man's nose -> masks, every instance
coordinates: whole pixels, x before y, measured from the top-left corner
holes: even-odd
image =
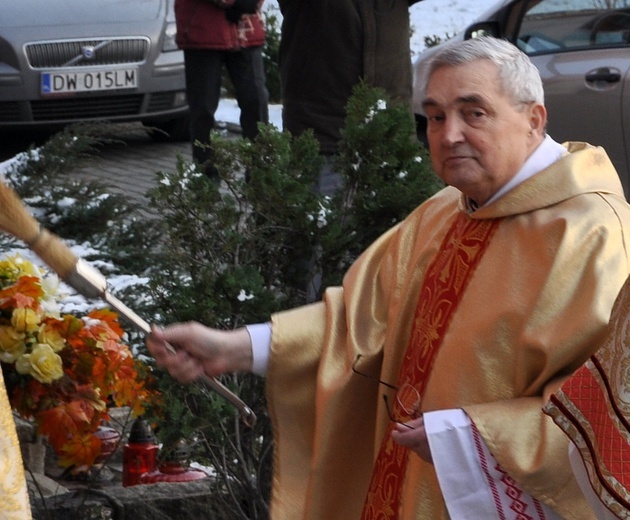
[[[456,115],[451,115],[446,117],[444,121],[442,139],[443,143],[449,145],[462,142],[464,139],[464,131],[463,133],[464,121]]]

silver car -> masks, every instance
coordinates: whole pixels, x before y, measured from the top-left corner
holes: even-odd
[[[515,44],[528,55],[539,70],[543,80],[549,120],[548,133],[557,141],[584,141],[604,147],[615,165],[623,183],[627,199],[630,194],[630,0],[503,0],[498,2],[455,38],[463,39],[485,34],[504,38]],[[426,121],[422,115],[421,102],[422,93],[414,88],[414,110],[421,140],[426,129]],[[417,78],[422,62],[433,52],[429,49],[419,56],[414,66]]]
[[[17,129],[52,128],[70,123],[105,120],[115,122],[140,121],[144,124],[166,130],[175,138],[186,138],[188,108],[186,99],[183,54],[175,44],[175,26],[172,0],[2,0],[0,8],[0,129]]]

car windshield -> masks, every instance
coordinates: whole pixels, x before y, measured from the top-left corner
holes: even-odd
[[[630,0],[531,0],[526,6],[516,41],[520,49],[531,55],[593,47],[626,46],[630,45]]]

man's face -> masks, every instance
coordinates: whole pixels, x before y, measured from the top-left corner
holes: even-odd
[[[423,105],[428,119],[427,133],[431,158],[435,171],[444,182],[457,188],[480,205],[484,203],[516,174],[524,162],[542,140],[546,115],[544,106],[533,103],[515,103],[502,91],[497,65],[486,59],[458,66],[443,66],[434,71],[428,82],[426,98]]]

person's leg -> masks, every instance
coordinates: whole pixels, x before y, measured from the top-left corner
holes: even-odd
[[[269,122],[269,113],[268,109],[269,97],[269,93],[266,84],[266,79],[263,55],[263,46],[253,47],[253,62],[252,60],[254,76],[259,95],[259,99],[260,121],[266,124]]]
[[[332,197],[341,186],[343,180],[341,175],[335,168],[335,156],[325,155],[323,156],[323,163],[320,172],[319,181],[316,190],[320,194]]]
[[[253,141],[258,134],[257,124],[262,120],[261,104],[259,88],[254,71],[255,52],[255,48],[249,48],[238,51],[230,52],[226,52],[225,57],[225,62],[231,81],[234,86],[236,98],[240,109],[240,120],[243,136]]]
[[[323,290],[322,283],[323,274],[321,268],[321,263],[322,249],[321,245],[317,244],[307,265],[307,275],[305,279],[305,286],[306,302],[310,303],[321,299]],[[335,157],[328,155],[322,155],[323,161],[318,182],[314,189],[315,192],[332,198],[341,187],[343,180],[342,176],[335,168]]]
[[[221,73],[223,60],[222,51],[210,50],[184,50],[186,81],[186,89],[190,112],[190,130],[193,160],[197,163],[210,178],[217,179],[218,175],[212,163],[212,150],[208,147],[203,147],[196,144],[198,142],[210,146],[210,134],[215,124],[214,116],[219,102],[221,82]]]

